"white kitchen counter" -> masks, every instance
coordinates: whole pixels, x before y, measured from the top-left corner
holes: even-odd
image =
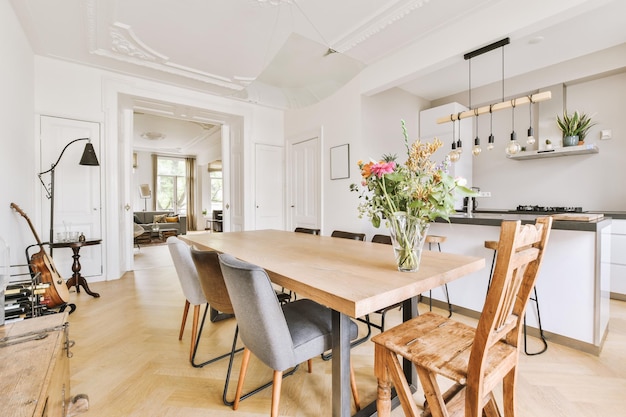
[[[542,327],[549,341],[567,345],[594,354],[599,354],[608,329],[611,265],[611,219],[607,218],[601,221],[587,223],[555,220],[536,287],[540,304]],[[478,213],[472,218],[461,216],[451,218],[451,223],[441,222],[432,223],[428,234],[448,236],[442,247],[442,251],[484,257],[487,265],[484,269],[448,285],[452,304],[480,313],[484,302],[494,252],[484,247],[485,240],[498,240],[501,220],[519,220],[525,223],[534,222],[536,215],[528,214],[500,214]],[[527,307],[527,325],[538,328],[533,302]],[[442,289],[434,289],[433,298],[441,301],[445,299]]]

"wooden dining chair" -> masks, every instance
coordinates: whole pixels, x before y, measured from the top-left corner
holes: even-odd
[[[487,295],[483,310],[476,328],[430,312],[403,323],[372,338],[375,345],[375,373],[378,380],[377,408],[379,417],[390,417],[391,383],[395,386],[405,415],[413,417],[420,415],[410,388],[404,375],[399,356],[408,360],[414,364],[423,387],[426,403],[424,412],[434,416],[496,417],[501,415],[492,392],[502,382],[504,410],[504,416],[515,417],[515,395],[520,343],[521,324],[529,297],[537,277],[552,225],[552,217],[537,218],[536,224],[521,226],[520,221],[502,221],[497,259],[491,288]],[[453,386],[443,393],[438,383],[439,375],[453,381]]]
[[[192,260],[189,245],[173,235],[166,240],[183,293],[185,297],[185,302],[179,336],[179,340],[182,340],[190,305],[194,306],[191,334],[190,355],[190,361],[193,362],[195,347],[198,331],[198,326],[200,310],[201,306],[208,303],[201,288],[196,269]]]
[[[271,417],[277,417],[278,413],[283,372],[289,368],[293,368],[306,361],[310,373],[312,368],[312,358],[324,352],[332,347],[332,315],[330,309],[306,298],[285,304],[279,303],[267,273],[263,268],[237,259],[229,254],[220,254],[219,259],[226,286],[228,290],[239,326],[241,338],[245,347],[233,409],[237,409],[243,387],[251,353],[255,355],[262,362],[274,370],[271,406]],[[350,365],[350,378],[353,397],[357,411],[360,409],[353,369]],[[350,338],[357,336],[357,325],[350,321]]]

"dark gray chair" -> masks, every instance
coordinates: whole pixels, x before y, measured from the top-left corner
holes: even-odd
[[[364,241],[366,240],[366,235],[363,233],[361,233],[348,232],[344,231],[336,230],[331,233],[331,237],[335,237],[340,238],[357,240]]]
[[[311,373],[312,358],[332,348],[332,322],[330,309],[308,299],[303,299],[281,305],[277,298],[268,275],[263,268],[237,259],[227,254],[220,254],[219,260],[226,285],[240,330],[240,335],[245,347],[233,409],[237,409],[244,382],[251,352],[265,364],[274,370],[271,412],[272,417],[278,417],[281,384],[284,371],[297,366],[306,360]],[[353,370],[351,365],[351,385],[357,411],[360,409]],[[351,339],[357,336],[357,325],[351,321],[350,333]]]
[[[294,230],[294,232],[300,233],[304,233],[316,235],[320,235],[320,229],[316,229],[300,227],[296,227]]]

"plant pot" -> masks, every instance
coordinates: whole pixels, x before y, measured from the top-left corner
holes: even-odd
[[[563,145],[564,147],[571,146],[577,146],[579,141],[579,136],[575,135],[577,136],[564,136],[563,139]]]

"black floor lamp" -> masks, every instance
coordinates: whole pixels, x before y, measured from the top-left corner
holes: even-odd
[[[55,169],[60,161],[65,151],[69,146],[78,141],[87,140],[79,165],[94,166],[100,166],[96,156],[94,148],[89,138],[80,138],[71,141],[64,147],[55,163],[52,164],[51,168],[38,174],[39,179],[45,189],[47,198],[50,199],[50,234],[49,239],[50,251],[50,255],[52,255],[52,246],[54,234],[54,193]],[[50,183],[49,187],[43,182],[42,175],[50,173]]]

